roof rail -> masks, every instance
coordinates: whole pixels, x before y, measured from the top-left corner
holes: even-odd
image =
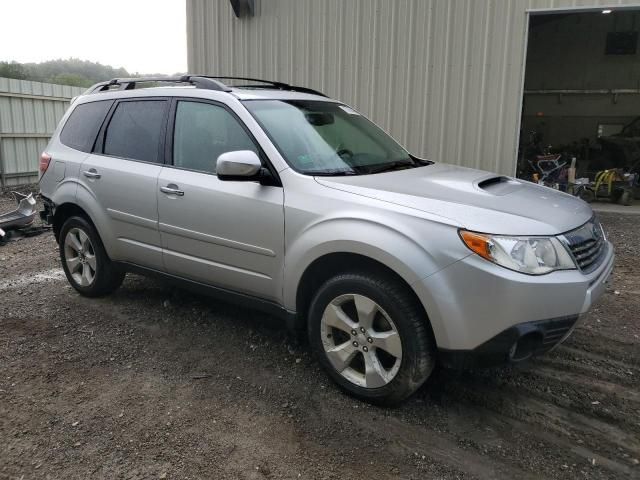
[[[207,76],[200,76],[204,78],[219,80],[239,80],[253,82],[258,82],[265,85],[233,85],[236,87],[243,88],[241,87],[260,88],[273,88],[281,90],[292,91],[303,93],[307,93],[327,97],[324,93],[305,87],[294,86],[283,82],[247,77],[225,76]]]
[[[220,91],[230,92],[231,88],[220,82],[214,79],[201,76],[191,75],[182,75],[184,76],[162,77],[117,78],[103,82],[98,83],[90,87],[84,94],[94,93],[112,90],[128,90],[135,89],[137,84],[142,83],[158,82],[167,83],[183,83],[190,84],[198,88]],[[116,86],[119,88],[112,88]]]
[[[116,78],[111,80],[98,83],[90,87],[86,90],[85,94],[114,90],[130,90],[135,89],[137,84],[144,83],[158,82],[165,83],[184,83],[192,85],[197,88],[228,92],[233,90],[220,80],[240,80],[250,82],[257,82],[261,85],[234,85],[235,87],[254,88],[272,88],[280,90],[292,91],[317,95],[326,97],[326,95],[318,91],[309,88],[293,86],[282,82],[246,77],[222,76],[184,75],[183,76],[163,77]]]

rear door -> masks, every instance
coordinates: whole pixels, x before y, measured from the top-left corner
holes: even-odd
[[[266,166],[266,159],[245,126],[228,107],[213,101],[175,100],[172,109],[168,139],[168,155],[173,157],[172,165],[167,165],[160,174],[158,204],[165,268],[170,273],[198,281],[273,300],[280,300],[278,279],[282,273],[284,238],[283,190],[281,186],[267,186],[256,182],[219,180],[215,173],[216,160],[220,154],[231,151],[251,150],[261,156]]]
[[[164,157],[164,143],[169,101],[163,98],[137,98],[120,100],[115,103],[100,133],[93,153],[86,158],[81,168],[80,176],[82,184],[99,206],[103,225],[101,234],[108,252],[114,260],[126,261],[159,270],[163,268],[158,221],[157,198],[157,183]]]
[[[54,136],[45,151],[51,155],[53,164],[41,179],[41,190],[51,194],[55,188],[64,184],[73,184],[77,183],[81,165],[93,148],[101,126],[104,121],[114,102],[113,100],[102,100],[78,104],[73,108],[58,137]]]

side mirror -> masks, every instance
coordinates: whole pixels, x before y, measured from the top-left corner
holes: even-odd
[[[261,161],[255,152],[248,150],[242,150],[223,153],[218,157],[216,165],[216,174],[220,180],[231,181],[254,181],[259,179],[262,169]]]

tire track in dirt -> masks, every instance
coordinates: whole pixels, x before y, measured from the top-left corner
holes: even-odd
[[[571,350],[571,354],[560,356],[558,355],[538,358],[537,363],[542,367],[549,367],[557,370],[574,372],[589,378],[603,380],[617,384],[629,389],[637,390],[640,386],[640,368],[595,354],[577,355],[578,350],[570,349],[565,347],[556,351],[565,353]]]
[[[516,370],[511,375],[505,371],[495,377],[485,373],[478,375],[466,375],[444,387],[449,400],[464,399],[471,410],[484,409],[492,412],[493,418],[502,418],[508,428],[516,429],[548,444],[558,451],[569,452],[584,465],[595,461],[603,475],[613,478],[625,478],[637,472],[633,462],[640,455],[640,397],[636,389],[611,382],[598,381],[575,372],[558,370],[540,365],[533,364]],[[602,394],[596,406],[589,400],[589,396]],[[534,441],[531,449],[540,450]],[[579,398],[587,399],[580,403]]]
[[[384,438],[388,443],[388,448],[401,455],[409,456],[417,454],[419,456],[424,454],[437,462],[449,465],[471,476],[476,476],[480,478],[509,478],[527,480],[532,480],[540,477],[503,461],[500,461],[473,451],[471,448],[461,448],[450,435],[439,432],[431,431],[427,428],[411,425],[395,418],[386,418],[384,426]],[[364,419],[358,419],[357,424],[363,429],[379,435],[379,431]]]
[[[535,375],[558,382],[575,385],[577,387],[583,387],[588,384],[592,390],[593,389],[603,394],[618,397],[633,402],[640,403],[640,391],[634,388],[628,388],[620,383],[615,383],[601,380],[587,376],[580,372],[570,371],[564,371],[558,368],[552,368],[539,366],[535,371]]]
[[[543,454],[544,449],[562,454],[565,458],[563,466],[573,465],[587,467],[593,470],[595,466],[599,472],[605,476],[612,474],[614,479],[633,475],[633,467],[629,462],[625,463],[620,459],[612,459],[602,454],[583,441],[576,444],[567,430],[575,428],[574,422],[578,423],[592,431],[596,431],[601,435],[619,435],[628,439],[635,440],[622,432],[601,422],[594,422],[587,417],[576,416],[572,413],[549,404],[525,398],[521,398],[520,403],[522,410],[520,418],[508,415],[503,412],[487,411],[483,419],[497,431],[509,428],[526,438],[525,442],[529,442],[529,449],[537,455]],[[469,405],[463,409],[467,411],[462,420],[467,424],[471,418],[478,415],[478,405]],[[544,428],[540,420],[539,416],[545,416]]]

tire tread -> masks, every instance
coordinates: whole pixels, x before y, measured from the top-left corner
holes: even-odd
[[[392,278],[368,273],[343,273],[335,276],[325,282],[318,290],[311,303],[309,311],[309,326],[308,331],[310,343],[316,356],[339,387],[358,398],[374,404],[388,406],[396,405],[410,396],[427,380],[435,365],[435,341],[424,310],[407,286]],[[320,320],[327,303],[323,297],[332,290],[339,288],[342,284],[348,290],[348,285],[358,285],[376,292],[385,300],[381,304],[388,312],[388,305],[383,305],[393,299],[393,310],[400,313],[401,318],[391,317],[400,331],[411,332],[411,338],[409,342],[403,337],[403,362],[396,376],[389,384],[377,389],[366,389],[352,384],[332,368],[325,355],[319,333]],[[406,353],[413,357],[405,364]]]

